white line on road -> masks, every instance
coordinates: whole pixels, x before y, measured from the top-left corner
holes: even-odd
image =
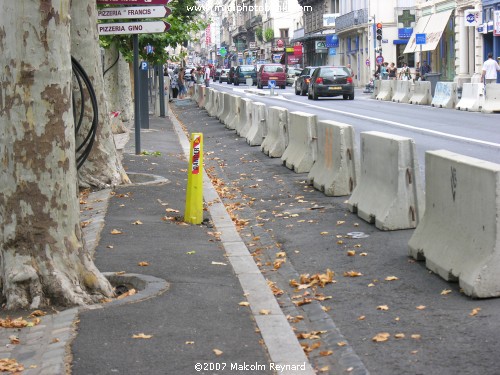
[[[284,97],[280,97],[279,99],[296,103],[309,107],[340,114],[360,119],[363,119],[377,122],[382,123],[401,128],[444,137],[467,142],[490,146],[496,148],[500,148],[500,144],[498,143],[490,142],[451,134],[429,129],[413,126],[398,122],[367,116],[344,111],[326,108],[314,105],[308,103],[296,102],[292,100],[288,99]]]

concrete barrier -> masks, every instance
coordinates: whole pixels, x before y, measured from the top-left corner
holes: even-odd
[[[360,173],[358,183],[347,203],[351,212],[357,212],[359,217],[371,223],[375,223],[376,227],[382,230],[392,230],[416,228],[424,209],[424,199],[414,141],[408,138],[374,131],[361,133],[361,152]]]
[[[211,104],[208,112],[209,116],[214,117],[215,117],[218,111],[219,92],[217,90],[213,89],[212,88]]]
[[[476,112],[481,110],[484,104],[484,87],[483,83],[463,83],[462,94],[460,101],[457,104],[455,108],[459,110],[467,111]]]
[[[268,107],[268,115],[266,124],[267,132],[260,150],[270,157],[275,158],[282,156],[288,144],[288,110],[284,108],[275,106]]]
[[[206,97],[204,105],[204,108],[207,112],[208,113],[210,112],[210,108],[212,104],[212,97],[213,89],[209,88],[207,88],[205,92],[206,93]]]
[[[193,101],[197,102],[198,94],[198,87],[199,85],[195,83],[193,86],[191,98]]]
[[[235,131],[238,120],[240,108],[241,97],[237,95],[231,95],[231,105],[230,103],[231,108],[230,113],[227,118],[226,121],[226,128],[227,128]]]
[[[457,95],[457,84],[453,82],[437,82],[433,98],[431,102],[431,106],[441,108],[455,108]]]
[[[426,211],[409,242],[409,254],[416,259],[425,259],[428,268],[446,280],[457,281],[465,294],[475,298],[500,297],[500,202],[499,198],[500,186],[500,165],[444,150],[426,151]]]
[[[222,98],[220,102],[222,105],[222,109],[218,111],[218,116],[217,116],[219,120],[223,125],[225,119],[228,115],[230,110],[230,94],[228,93],[222,93]]]
[[[354,147],[355,139],[355,134],[353,126],[333,121],[319,121],[317,125],[317,158],[308,175],[308,182],[328,196],[342,196],[351,194],[356,185],[357,179],[356,172],[360,169],[356,164],[357,160]]]
[[[218,92],[217,108],[217,112],[215,117],[220,120],[220,118],[224,111],[224,97],[225,93],[223,92]]]
[[[410,97],[409,102],[411,104],[424,105],[428,105],[432,102],[431,87],[431,82],[427,81],[418,81],[414,82],[414,86],[413,95]]]
[[[375,80],[374,83],[374,89],[372,95],[371,93],[371,98],[375,100],[380,92],[381,80]]]
[[[316,143],[317,139],[316,134],[317,116],[308,113],[300,112],[291,112],[288,119],[289,143],[281,158],[286,167],[293,170],[297,173],[305,173],[310,171],[316,159],[317,147]]]
[[[486,85],[485,100],[484,104],[481,111],[484,113],[500,112],[500,84],[490,84]]]
[[[392,99],[396,81],[390,80],[381,80],[379,92],[376,97],[377,100],[388,101]]]
[[[267,109],[265,103],[255,102],[252,105],[252,117],[251,126],[248,131],[245,137],[247,142],[250,146],[261,146],[266,131],[266,127]]]
[[[395,91],[393,96],[392,99],[393,102],[404,103],[408,103],[410,98],[412,94],[412,85],[413,85],[412,81],[409,81],[397,80],[395,84]]]
[[[203,108],[205,104],[206,96],[207,87],[200,85],[199,89],[198,87],[198,92],[197,103],[200,108]]]
[[[242,109],[240,109],[240,120],[238,125],[236,129],[237,134],[242,138],[246,138],[248,132],[251,127],[252,123],[252,111],[253,101],[249,99],[242,98],[241,105]]]

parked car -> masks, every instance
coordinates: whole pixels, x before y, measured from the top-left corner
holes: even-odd
[[[214,81],[215,82],[219,80],[222,69],[218,68],[215,71],[213,79]]]
[[[228,72],[228,77],[227,82],[228,84],[232,84],[233,82],[235,69],[234,67],[230,67],[229,71]]]
[[[293,86],[297,76],[297,72],[298,73],[302,72],[300,68],[288,67],[286,70],[286,84],[290,86]]]
[[[315,69],[311,77],[308,89],[308,99],[316,100],[320,97],[333,97],[342,95],[344,100],[348,99],[353,101],[354,97],[354,88],[352,76],[348,68],[344,66],[321,66]]]
[[[236,67],[233,80],[234,80],[234,85],[237,86],[241,83],[246,83],[247,78],[252,78],[253,82],[253,85],[256,85],[256,70],[255,66],[251,65],[241,65]]]
[[[310,82],[310,78],[316,67],[312,66],[307,66],[309,67],[306,67],[300,72],[295,81],[295,95],[300,95],[304,96],[307,94],[308,88]]]
[[[221,69],[219,77],[219,83],[226,82],[228,81],[228,73],[229,69]]]
[[[257,88],[262,89],[264,86],[268,86],[269,79],[276,81],[276,87],[280,87],[281,89],[285,89],[286,85],[286,74],[284,69],[281,64],[262,64],[260,68],[257,73]]]

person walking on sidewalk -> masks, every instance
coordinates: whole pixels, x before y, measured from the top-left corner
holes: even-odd
[[[211,71],[209,66],[207,65],[204,70],[204,77],[205,85],[207,88],[209,87]]]
[[[486,84],[496,83],[497,79],[497,72],[499,72],[500,71],[500,67],[498,63],[494,60],[493,59],[493,55],[490,51],[490,53],[488,53],[488,59],[484,62],[482,70],[481,82],[485,82],[483,83]]]
[[[185,72],[185,68],[180,68],[178,76],[179,97],[179,99],[184,99],[187,93],[186,85],[185,80],[185,75],[184,77]]]

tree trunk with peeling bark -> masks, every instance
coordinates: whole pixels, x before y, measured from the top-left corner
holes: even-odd
[[[25,308],[37,308],[50,305],[66,306],[88,304],[113,295],[112,288],[108,281],[99,271],[82,245],[82,234],[79,219],[79,205],[75,159],[75,135],[71,97],[70,22],[70,0],[1,1],[0,8],[0,188],[0,280],[3,299],[8,309]]]
[[[110,112],[104,89],[104,82],[97,28],[97,8],[95,0],[72,0],[71,5],[71,54],[83,67],[89,77],[97,97],[98,109],[98,126],[94,145],[89,156],[79,171],[79,183],[81,187],[94,187],[100,189],[130,182],[123,168],[115,146],[111,124]],[[86,113],[82,127],[83,134],[87,134],[92,122],[90,107],[90,101],[87,94],[85,103]]]

